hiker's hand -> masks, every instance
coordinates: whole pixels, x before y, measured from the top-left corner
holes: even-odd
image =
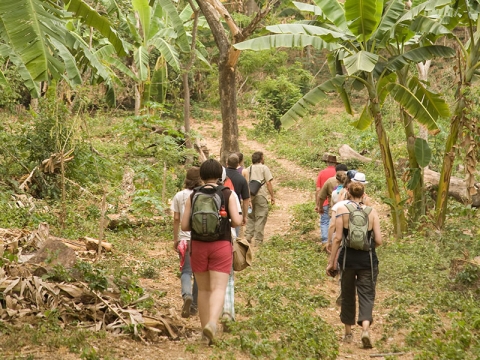
[[[323,206],[319,206],[321,207],[318,207],[318,213],[320,214],[324,214],[324,211]]]
[[[174,245],[173,243],[174,250],[178,253],[179,253],[178,246],[180,241],[178,240],[174,240]]]
[[[337,271],[334,267],[334,265],[330,265],[330,263],[327,267],[326,271],[328,276],[335,277],[337,273]]]
[[[241,226],[245,226],[247,222],[247,217],[248,216],[244,215],[242,221]]]
[[[272,196],[271,200],[271,204],[274,205],[275,204],[275,200]]]
[[[327,242],[326,246],[325,248],[327,253],[330,254],[331,252],[332,247],[332,243],[331,242]]]

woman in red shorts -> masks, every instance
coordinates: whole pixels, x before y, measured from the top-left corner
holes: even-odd
[[[220,240],[208,242],[195,239],[192,231],[191,246],[191,266],[196,278],[198,287],[198,306],[203,335],[208,339],[209,346],[213,343],[217,327],[217,322],[221,315],[223,307],[226,290],[230,272],[232,268],[232,253],[231,228],[227,226],[224,230],[224,235]],[[217,186],[217,182],[222,176],[222,166],[217,160],[209,159],[200,165],[200,176],[205,185]],[[242,221],[242,215],[240,215],[234,196],[230,196],[231,191],[227,189],[223,190],[226,206],[227,215],[231,222],[231,227],[236,227],[241,225]],[[192,197],[190,197],[185,204],[185,209],[181,224],[182,231],[190,231],[191,204]]]

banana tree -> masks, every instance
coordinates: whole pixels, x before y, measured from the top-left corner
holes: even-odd
[[[359,129],[366,129],[373,121],[375,128],[383,162],[388,194],[387,202],[391,207],[396,235],[400,236],[406,229],[406,221],[387,134],[383,124],[382,107],[388,94],[413,118],[433,131],[438,129],[436,119],[449,115],[448,106],[442,98],[428,89],[416,76],[410,76],[404,84],[397,81],[398,77],[396,72],[412,63],[420,62],[438,56],[453,56],[454,51],[448,47],[436,45],[422,46],[409,50],[406,46],[405,51],[385,57],[388,52],[387,46],[398,46],[394,30],[405,27],[409,28],[411,24],[407,19],[402,23],[397,23],[405,12],[403,2],[395,0],[385,3],[381,0],[366,0],[359,2],[355,0],[346,0],[344,4],[329,0],[315,0],[315,12],[321,14],[315,22],[304,22],[292,24],[277,25],[266,27],[273,34],[244,42],[235,46],[239,49],[261,50],[276,47],[303,47],[309,45],[319,49],[330,49],[329,62],[333,77],[309,92],[292,107],[281,119],[283,126],[288,127],[306,114],[308,110],[325,99],[328,92],[335,91],[339,93],[344,103],[346,112],[353,114],[349,97],[353,89],[366,91],[366,104],[359,117],[353,124]],[[417,15],[426,8],[416,8]],[[409,37],[413,38],[415,32],[409,31]]]
[[[442,23],[447,27],[452,30],[457,26],[464,26],[469,36],[463,43],[452,31],[452,35],[459,46],[458,72],[460,75],[459,84],[457,88],[455,103],[450,125],[450,131],[447,138],[444,151],[442,167],[439,181],[435,215],[437,226],[443,228],[446,217],[449,187],[457,148],[457,144],[460,132],[467,124],[468,121],[475,121],[467,117],[470,111],[470,102],[467,95],[471,92],[472,83],[480,74],[480,32],[478,21],[480,13],[477,2],[473,2],[466,0],[458,0],[453,3],[451,7],[445,8],[443,13],[441,19],[445,19]],[[468,163],[466,168],[467,176],[467,192],[466,196],[470,197],[476,193],[473,183],[474,183],[473,175],[475,171],[475,162],[476,156],[473,156],[471,149],[466,150],[471,152],[467,155],[472,161]]]
[[[156,95],[155,100],[164,100],[165,88],[167,81],[167,64],[171,66],[174,70],[180,72],[180,53],[188,53],[190,49],[184,24],[171,0],[131,0],[132,11],[125,15],[115,0],[102,0],[110,16],[115,12],[120,24],[120,28],[130,35],[128,48],[133,52],[133,60],[131,67],[136,82],[135,89],[135,111],[137,115],[146,101],[150,100],[152,94]],[[156,52],[160,53],[159,58]]]
[[[16,66],[19,73],[33,97],[40,97],[39,82],[65,77],[72,85],[81,83],[81,74],[79,70],[72,50],[65,46],[69,32],[66,26],[68,20],[73,16],[89,26],[98,30],[100,34],[107,39],[119,55],[124,55],[126,51],[123,43],[107,19],[102,16],[81,0],[64,0],[57,2],[45,0],[1,0],[0,5],[0,56],[10,59]]]

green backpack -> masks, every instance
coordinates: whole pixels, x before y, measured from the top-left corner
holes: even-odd
[[[205,185],[194,189],[192,199],[192,203],[190,223],[191,229],[191,237],[193,240],[208,241],[215,241],[220,239],[225,233],[225,227],[229,225],[229,221],[225,207],[225,198],[223,192],[226,187],[220,185],[216,187],[209,185]]]
[[[363,210],[359,205],[356,206],[350,203],[345,205],[349,212],[349,226],[348,235],[345,239],[345,245],[350,248],[358,250],[369,251],[371,250],[371,237],[368,236],[368,228],[369,222],[368,217],[373,208],[369,207],[365,207]]]

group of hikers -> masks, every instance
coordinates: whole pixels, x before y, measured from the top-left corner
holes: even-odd
[[[228,331],[229,323],[235,320],[234,299],[233,241],[242,235],[252,245],[262,245],[269,209],[268,194],[271,204],[275,204],[271,170],[264,164],[264,154],[258,151],[252,154],[252,165],[245,169],[242,153],[233,153],[228,156],[225,168],[215,159],[206,160],[200,167],[193,167],[187,170],[183,189],[174,196],[172,203],[174,226],[174,249],[179,253],[181,273],[182,318],[199,313],[203,337],[209,345],[215,343],[218,320],[223,324],[223,331]],[[375,250],[382,242],[378,215],[365,192],[365,174],[347,168],[344,164],[339,164],[334,155],[325,154],[323,160],[328,166],[319,173],[316,184],[316,210],[320,215],[320,223],[322,247],[329,255],[326,273],[331,277],[339,276],[340,295],[336,302],[341,306],[340,318],[345,327],[344,343],[353,342],[352,325],[359,324],[362,328],[361,340],[364,348],[372,348],[369,329],[373,321],[372,315],[375,296],[375,288],[378,271],[378,260]],[[356,322],[356,294],[358,294],[359,312]]]
[[[340,318],[345,327],[344,342],[349,343],[353,342],[352,325],[357,324],[362,327],[361,340],[364,348],[373,348],[369,330],[373,320],[373,308],[375,297],[375,289],[378,272],[378,259],[374,249],[382,244],[379,219],[377,211],[371,207],[371,201],[365,192],[366,174],[348,169],[346,165],[338,163],[335,155],[324,154],[323,159],[326,163],[327,167],[319,172],[316,184],[316,205],[315,209],[320,215],[320,223],[322,247],[329,255],[326,271],[328,276],[339,276],[340,292],[337,303],[341,307]],[[358,317],[356,322],[356,295],[358,295]]]
[[[253,245],[261,245],[264,238],[264,232],[269,210],[268,193],[272,204],[274,204],[273,177],[268,167],[264,163],[264,154],[258,151],[252,154],[252,165],[245,170],[242,153],[233,153],[228,156],[226,169],[217,160],[209,159],[202,163],[200,167],[193,167],[187,170],[183,189],[174,196],[171,207],[174,215],[174,248],[179,254],[180,259],[182,295],[183,300],[182,318],[199,313],[203,336],[210,345],[214,343],[217,330],[217,323],[221,316],[224,331],[228,330],[229,323],[235,320],[234,299],[233,240],[240,235],[243,226],[245,226],[245,238]],[[253,183],[259,184],[257,192],[252,192]],[[192,272],[194,281],[192,286]]]

